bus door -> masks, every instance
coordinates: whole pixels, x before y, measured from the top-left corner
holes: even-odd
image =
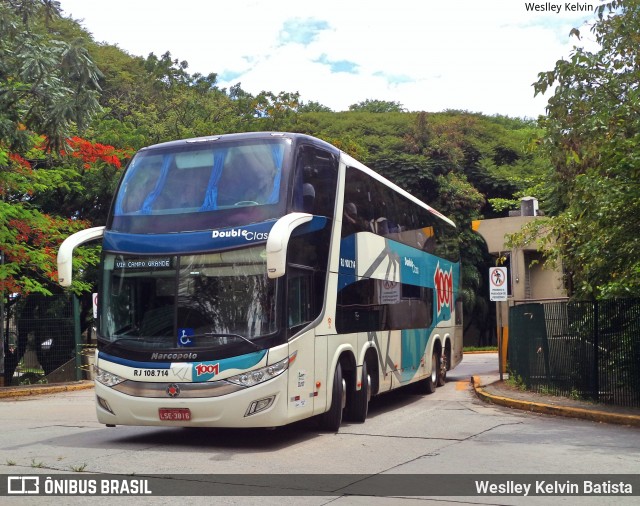
[[[315,374],[315,332],[313,328],[305,329],[313,319],[313,269],[289,265],[287,269],[287,325],[289,334],[294,337],[290,342],[290,356],[295,353],[295,359],[291,364],[289,371],[289,412],[293,419],[308,417],[314,410]]]

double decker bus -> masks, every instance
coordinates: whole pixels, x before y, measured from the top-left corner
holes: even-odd
[[[222,135],[168,142],[140,149],[130,161],[118,186],[106,226],[84,230],[66,239],[58,252],[59,283],[70,286],[73,248],[89,240],[102,238],[101,282],[99,290],[95,387],[97,419],[108,426],[123,425],[215,427],[273,427],[316,416],[322,428],[336,432],[344,419],[364,423],[371,397],[415,382],[424,393],[432,393],[462,358],[462,306],[459,297],[460,268],[456,227],[449,219],[330,144],[303,134],[265,132]]]

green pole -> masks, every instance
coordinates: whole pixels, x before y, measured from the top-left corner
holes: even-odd
[[[73,306],[74,334],[75,343],[76,351],[75,359],[76,363],[76,380],[82,380],[82,371],[81,367],[82,363],[82,358],[81,354],[82,350],[81,336],[80,313],[80,307],[78,297],[74,294],[72,294]]]
[[[4,310],[4,282],[3,279],[0,283],[0,385],[4,385],[5,365],[5,357],[4,353],[5,347],[5,340],[4,329],[5,325]],[[2,269],[4,265],[4,252],[0,250],[0,269]]]

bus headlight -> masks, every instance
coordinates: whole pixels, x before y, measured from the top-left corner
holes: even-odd
[[[269,380],[280,375],[288,368],[290,361],[290,357],[288,357],[274,364],[258,369],[227,378],[226,381],[242,386],[247,387],[253,386]]]
[[[114,374],[100,369],[100,368],[96,367],[96,371],[95,380],[108,387],[112,387],[126,380]]]

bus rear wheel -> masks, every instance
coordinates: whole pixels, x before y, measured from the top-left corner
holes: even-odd
[[[346,384],[343,378],[341,365],[338,362],[334,375],[332,390],[332,398],[331,405],[328,411],[321,415],[319,420],[321,428],[327,431],[337,432],[342,422],[343,412],[346,401]]]
[[[446,348],[438,356],[438,367],[437,386],[440,387],[444,385],[446,381],[447,370],[448,366],[448,354]]]
[[[437,352],[434,350],[432,357],[431,364],[431,371],[430,375],[426,378],[418,382],[419,388],[420,393],[425,394],[431,394],[435,392],[438,379],[438,364],[439,362]]]
[[[355,373],[351,393],[350,402],[347,407],[348,419],[358,423],[364,423],[367,417],[369,401],[371,396],[371,378],[368,372],[367,366],[367,362],[365,361],[362,366],[362,385],[360,391],[356,390]]]

